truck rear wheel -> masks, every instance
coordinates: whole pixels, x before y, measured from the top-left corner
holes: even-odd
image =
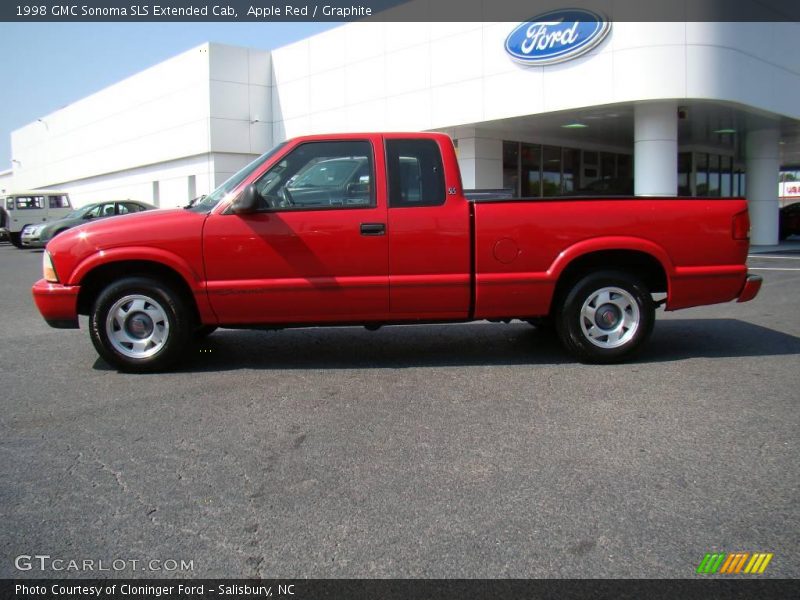
[[[609,270],[589,274],[578,281],[569,291],[557,316],[556,325],[559,337],[565,348],[583,363],[615,363],[628,358],[641,348],[652,332],[655,318],[655,307],[647,287],[636,277],[626,272]]]
[[[190,337],[192,329],[188,311],[181,296],[160,282],[146,277],[130,277],[113,282],[100,293],[91,310],[89,325],[91,339],[99,355],[113,366],[123,371],[134,372],[149,372],[162,370],[174,363],[180,356]]]

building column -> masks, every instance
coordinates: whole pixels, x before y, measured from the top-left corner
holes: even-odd
[[[779,160],[779,134],[777,128],[749,131],[746,138],[746,193],[751,224],[751,245],[774,245],[778,243],[778,230],[779,208],[778,198]]]
[[[638,196],[676,196],[678,179],[677,171],[678,133],[677,104],[673,102],[657,102],[636,105],[634,113],[634,193]]]
[[[486,137],[480,137],[480,132],[474,130],[457,130],[453,133],[458,141],[458,160],[461,173],[463,188],[468,189],[494,189],[502,187],[503,173],[502,139]]]

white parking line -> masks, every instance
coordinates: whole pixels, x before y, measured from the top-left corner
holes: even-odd
[[[756,267],[748,267],[748,270],[757,271],[757,270],[772,271],[800,271],[800,268],[776,268],[760,267],[762,268]]]
[[[757,255],[748,255],[748,258],[765,259],[772,259],[793,260],[800,260],[800,256],[769,256],[761,255],[755,254]]]

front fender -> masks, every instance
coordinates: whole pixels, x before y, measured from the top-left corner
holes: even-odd
[[[108,264],[126,261],[142,261],[158,263],[170,268],[181,276],[193,292],[204,292],[203,279],[202,274],[197,272],[185,259],[172,252],[159,248],[140,246],[133,246],[129,247],[120,247],[107,250],[101,250],[86,257],[79,262],[70,275],[67,285],[79,285],[85,276],[96,268]]]

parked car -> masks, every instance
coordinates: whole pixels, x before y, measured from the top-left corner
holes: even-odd
[[[43,247],[55,236],[71,228],[85,223],[92,220],[155,209],[153,205],[138,201],[128,200],[108,201],[93,203],[80,208],[70,213],[63,218],[38,225],[29,225],[24,228],[21,235],[21,246],[30,248]]]
[[[7,214],[5,228],[11,242],[17,247],[21,247],[21,232],[29,225],[40,224],[64,217],[72,211],[70,200],[67,191],[41,189],[7,193],[0,196],[0,200]]]
[[[779,214],[779,236],[780,240],[784,240],[792,235],[800,235],[800,202],[796,202],[782,207]]]
[[[154,211],[90,224],[62,234],[49,243],[43,255],[43,278],[32,287],[33,298],[46,321],[55,328],[78,328],[78,314],[88,314],[89,336],[102,359],[127,372],[162,370],[187,353],[191,342],[218,327],[259,328],[361,324],[371,330],[387,325],[484,320],[549,319],[566,349],[582,362],[608,363],[627,359],[643,346],[653,329],[657,306],[671,310],[756,297],[762,278],[747,272],[750,222],[745,199],[618,198],[516,199],[493,197],[470,201],[464,195],[454,146],[446,134],[371,133],[300,137],[284,142],[240,170],[214,192],[184,209]]]

